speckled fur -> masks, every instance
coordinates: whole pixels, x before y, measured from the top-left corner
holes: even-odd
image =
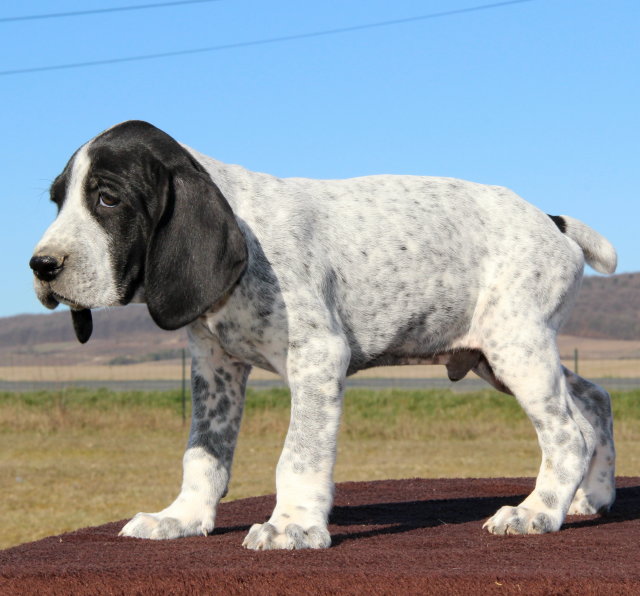
[[[183,484],[179,497],[168,507],[159,513],[138,513],[122,530],[120,535],[144,538],[160,539],[210,533],[214,529],[216,505],[226,493],[230,478],[233,455],[242,415],[246,382],[250,366],[229,356],[213,341],[210,330],[200,322],[195,322],[189,328],[189,340],[193,356],[192,369],[192,422],[188,444],[183,460]]]
[[[277,178],[221,163],[186,147],[208,173],[232,209],[249,251],[246,270],[231,294],[188,326],[193,362],[193,421],[184,463],[184,482],[179,498],[163,512],[138,515],[123,528],[122,535],[163,539],[212,531],[217,503],[226,491],[241,414],[246,379],[251,365],[278,372],[291,388],[291,421],[276,473],[277,504],[269,521],[252,526],[243,544],[250,549],[322,548],[331,545],[326,523],[332,505],[333,471],[345,376],[374,365],[429,362],[444,364],[455,381],[472,369],[500,390],[513,393],[533,422],[542,451],[542,463],[534,492],[516,507],[504,507],[484,525],[492,533],[541,533],[559,529],[568,511],[585,514],[608,508],[614,499],[614,452],[609,398],[605,391],[561,367],[555,337],[580,285],[585,260],[601,270],[615,270],[615,252],[605,239],[570,217],[566,234],[546,215],[507,189],[451,179],[402,176],[376,176],[339,181]]]
[[[302,528],[316,527],[329,508],[312,504],[311,492],[324,484],[323,497],[330,502],[330,469],[333,463],[337,414],[333,409],[327,424],[327,404],[340,401],[343,365],[349,374],[372,365],[434,360],[434,355],[445,352],[450,378],[461,378],[472,368],[501,391],[514,392],[536,427],[544,455],[535,492],[519,506],[499,513],[484,526],[494,533],[537,533],[558,530],[567,512],[587,514],[608,509],[614,498],[614,453],[608,394],[560,366],[554,335],[564,319],[581,280],[584,256],[578,244],[559,233],[548,217],[506,189],[453,180],[382,176],[345,181],[280,180],[221,164],[194,152],[230,201],[241,222],[265,251],[287,311],[286,325],[275,323],[274,335],[286,332],[289,341],[280,341],[281,350],[269,348],[270,368],[287,377],[292,388],[293,410],[291,426],[277,472],[278,504],[268,524],[253,526],[244,544],[252,548],[296,548],[285,530],[292,516],[301,517],[292,504],[303,502],[312,506],[304,510]],[[301,434],[298,420],[313,421]],[[245,276],[241,288],[253,283],[255,276]],[[277,200],[284,192],[292,198],[283,205]],[[297,390],[301,380],[306,390],[303,401]],[[298,353],[303,345],[308,354],[298,362]],[[331,430],[322,436],[315,434],[317,428]],[[211,316],[222,321],[227,312]],[[312,464],[322,475],[308,471]]]

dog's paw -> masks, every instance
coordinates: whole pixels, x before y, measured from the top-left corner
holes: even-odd
[[[120,531],[119,536],[160,540],[202,535],[207,535],[213,530],[214,522],[205,522],[202,520],[184,520],[161,513],[139,513],[134,517]]]
[[[504,506],[492,517],[483,525],[483,528],[496,535],[533,534],[541,534],[559,530],[561,523],[548,513],[542,512],[538,512],[528,508],[520,506],[518,507]]]
[[[590,515],[607,513],[610,509],[615,499],[615,489],[611,486],[606,486],[601,491],[588,494],[579,489],[574,498],[570,506],[568,513],[570,515]]]
[[[330,534],[325,527],[313,526],[306,530],[296,524],[289,524],[285,527],[283,532],[278,532],[275,526],[270,523],[253,524],[242,545],[246,548],[254,550],[295,549],[315,549],[328,548],[331,544]]]

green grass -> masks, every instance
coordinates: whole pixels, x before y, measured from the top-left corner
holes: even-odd
[[[180,392],[112,392],[104,390],[69,390],[60,392],[0,393],[0,548],[89,525],[130,517],[139,510],[155,511],[167,505],[178,494],[181,478],[181,456],[186,443],[189,423],[183,424]],[[336,481],[412,477],[534,476],[537,472],[539,455],[535,433],[514,398],[491,391],[462,394],[447,391],[355,390],[347,391],[335,474]],[[289,420],[289,393],[284,389],[249,391],[228,500],[273,492],[275,468]],[[640,475],[640,391],[613,394],[619,475]]]

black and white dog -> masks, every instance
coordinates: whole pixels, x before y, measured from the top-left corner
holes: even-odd
[[[345,377],[366,367],[413,363],[444,363],[454,381],[472,370],[499,389],[514,394],[536,427],[543,458],[534,491],[518,506],[501,508],[484,526],[494,534],[558,531],[567,513],[588,514],[608,509],[614,499],[614,450],[610,401],[607,392],[561,367],[555,338],[580,285],[585,261],[600,272],[612,273],[616,266],[616,253],[610,243],[582,222],[567,216],[548,216],[507,189],[445,178],[383,175],[344,180],[281,179],[219,162],[180,144],[150,124],[131,120],[105,131],[79,149],[52,185],[51,197],[60,210],[30,259],[37,294],[44,306],[70,305],[79,341],[87,341],[91,332],[91,309],[144,301],[157,325],[168,330],[187,326],[191,350],[193,415],[181,493],[173,503],[158,513],[138,513],[120,532],[125,536],[160,539],[211,533],[218,503],[227,489],[249,371],[253,365],[281,374],[291,389],[291,422],[276,472],[277,504],[268,522],[252,526],[243,544],[250,549],[324,548],[330,545],[327,523],[332,503],[334,461]]]

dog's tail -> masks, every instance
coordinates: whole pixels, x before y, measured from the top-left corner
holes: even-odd
[[[565,215],[555,216],[549,216],[560,230],[562,232],[578,244],[582,250],[586,261],[592,268],[601,273],[611,274],[615,272],[617,264],[617,254],[615,249],[609,241],[593,229],[577,219]]]

